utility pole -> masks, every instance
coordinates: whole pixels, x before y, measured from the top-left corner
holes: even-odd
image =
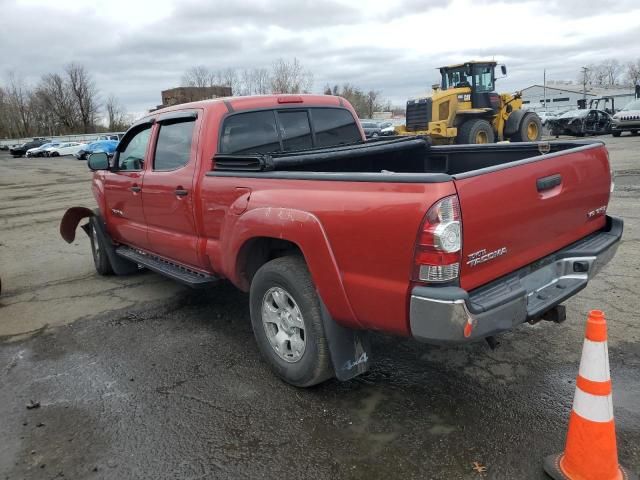
[[[586,105],[586,92],[587,76],[587,72],[590,70],[586,67],[582,67],[583,77],[583,99]]]
[[[546,113],[548,109],[547,106],[546,86],[546,69],[544,69],[543,72],[543,82],[544,102],[544,110]]]

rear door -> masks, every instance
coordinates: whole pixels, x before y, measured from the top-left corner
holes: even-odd
[[[454,179],[461,205],[463,237],[463,256],[461,270],[461,286],[468,290],[475,288],[544,257],[605,226],[605,212],[610,193],[610,173],[607,153],[603,145],[596,144],[549,156],[543,156],[510,164],[503,168],[498,167],[457,175]]]
[[[166,114],[157,118],[158,130],[152,156],[153,160],[146,171],[142,196],[151,250],[159,255],[196,268],[204,268],[206,262],[199,255],[197,245],[198,236],[195,219],[194,205],[196,193],[193,187],[197,161],[198,134],[200,123],[197,111],[178,111]]]

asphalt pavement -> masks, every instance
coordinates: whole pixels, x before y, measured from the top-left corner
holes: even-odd
[[[83,163],[72,159],[16,159],[0,154],[0,347],[0,479],[115,479],[138,478],[202,479],[308,478],[321,479],[543,479],[542,458],[563,448],[581,350],[585,318],[589,309],[603,309],[609,320],[609,348],[620,461],[632,470],[640,473],[640,341],[638,288],[640,284],[640,136],[616,138],[606,138],[616,176],[616,188],[608,212],[625,219],[625,233],[616,257],[585,290],[567,302],[568,320],[561,325],[545,322],[524,326],[499,337],[501,345],[492,351],[485,342],[461,347],[433,347],[407,339],[374,335],[372,371],[348,383],[332,381],[311,389],[295,389],[276,379],[261,360],[251,332],[247,296],[226,283],[205,292],[190,290],[148,271],[129,277],[102,278],[94,274],[87,237],[80,234],[72,246],[64,243],[57,233],[59,219],[69,205],[91,205],[90,174]]]

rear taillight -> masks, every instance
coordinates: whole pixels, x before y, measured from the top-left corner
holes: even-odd
[[[459,275],[462,243],[461,220],[459,201],[455,194],[441,199],[430,207],[423,221],[416,243],[414,259],[413,280],[421,282],[447,282],[457,279]]]

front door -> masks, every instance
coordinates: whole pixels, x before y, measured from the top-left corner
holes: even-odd
[[[141,193],[143,185],[144,173],[144,166],[147,160],[149,139],[153,126],[149,123],[131,131],[123,140],[114,159],[115,164],[111,172],[107,173],[104,181],[106,210],[105,215],[109,216],[109,233],[115,241],[142,248],[148,248],[147,229],[143,209]]]
[[[198,233],[195,221],[194,204],[195,204],[194,175],[196,171],[198,130],[200,123],[195,112],[178,111],[157,118],[158,128],[152,162],[146,169],[142,196],[151,250],[161,256],[195,268],[205,268],[205,263],[198,253]]]

